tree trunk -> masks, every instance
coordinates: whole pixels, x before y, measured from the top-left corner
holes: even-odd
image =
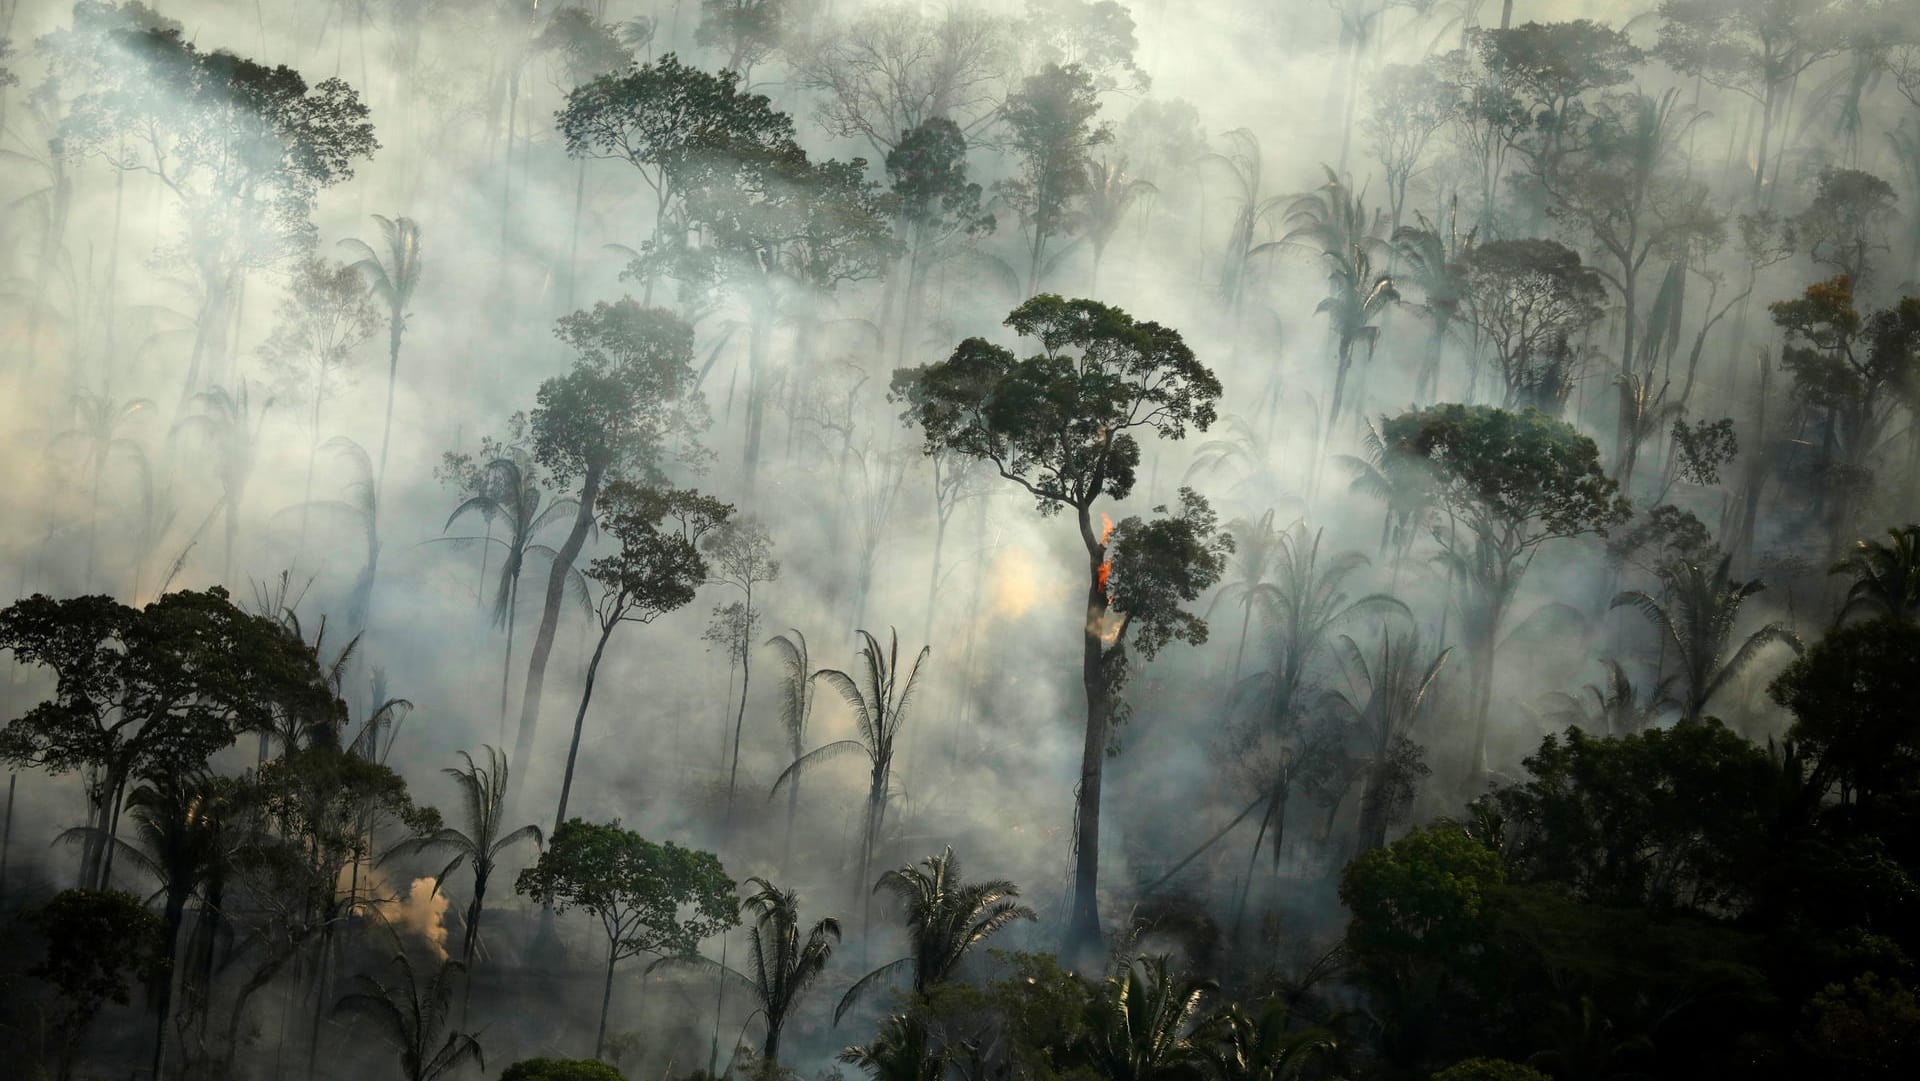
[[[761,450],[765,399],[765,386],[767,354],[774,315],[770,297],[764,305],[756,303],[750,315],[749,334],[749,375],[747,393],[747,434],[743,464],[747,483],[751,486],[756,473]]]
[[[724,823],[724,828],[730,829],[732,820],[746,704],[750,679],[750,642],[749,647],[742,650],[742,683],[733,742],[732,757],[729,777],[728,800]],[[749,606],[749,618],[752,611]]]
[[[1062,955],[1069,959],[1089,955],[1101,942],[1102,932],[1098,907],[1098,873],[1101,800],[1104,762],[1110,737],[1111,709],[1106,681],[1106,650],[1101,631],[1109,606],[1100,571],[1107,561],[1104,540],[1095,537],[1088,507],[1078,508],[1079,524],[1089,557],[1089,580],[1083,629],[1082,679],[1087,711],[1082,760],[1076,799],[1074,893]]]
[[[619,623],[615,620],[604,625],[586,671],[581,700],[577,711],[563,778],[553,833],[557,835],[566,818],[566,813],[580,745],[584,722],[594,688],[597,670],[612,632]]]
[[[603,990],[602,1006],[594,1055],[596,1059],[603,1059],[615,964],[617,959],[617,944],[610,941],[609,946],[610,950]]]
[[[542,616],[531,651],[513,760],[520,768],[510,774],[510,795],[523,782],[531,763],[546,669],[552,651],[561,608],[564,601],[567,576],[582,549],[594,522],[594,508],[602,478],[603,467],[590,464],[584,477],[576,517],[571,530],[553,560],[545,595]]]
[[[397,382],[397,372],[404,329],[402,313],[395,309],[391,317],[389,350],[390,362],[388,391],[386,400],[380,458],[374,493],[376,507],[384,490],[384,480],[389,454],[394,401]]]

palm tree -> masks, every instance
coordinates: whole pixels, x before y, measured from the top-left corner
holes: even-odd
[[[1275,663],[1268,673],[1275,716],[1292,717],[1309,667],[1336,626],[1367,612],[1393,612],[1412,617],[1404,602],[1387,593],[1374,593],[1350,600],[1343,583],[1359,570],[1370,565],[1370,559],[1357,550],[1339,551],[1322,564],[1320,557],[1324,528],[1309,534],[1304,523],[1296,522],[1280,534],[1272,588],[1260,594],[1275,634]]]
[[[823,917],[802,933],[796,893],[780,889],[764,878],[754,877],[746,881],[759,889],[741,905],[755,920],[749,932],[751,972],[745,974],[704,958],[665,958],[660,964],[673,965],[690,963],[719,970],[722,977],[745,988],[752,996],[767,1028],[761,1056],[769,1062],[777,1062],[782,1034],[802,999],[821,976],[842,934],[837,919]]]
[[[912,988],[916,996],[949,979],[970,950],[1018,919],[1037,920],[1033,910],[1016,902],[1020,892],[1011,881],[999,879],[968,883],[962,878],[959,860],[949,846],[939,855],[921,860],[924,871],[911,865],[885,872],[876,883],[873,891],[888,890],[903,902],[909,937],[909,955],[877,968],[856,982],[843,997],[833,1013],[836,1024],[869,988],[911,967]]]
[[[1089,286],[1089,295],[1097,295],[1099,270],[1107,247],[1137,199],[1158,189],[1148,181],[1130,176],[1125,172],[1128,160],[1122,155],[1112,160],[1104,158],[1086,163],[1086,187],[1084,197],[1085,235],[1092,246],[1093,254]]]
[[[1855,611],[1864,611],[1902,622],[1920,617],[1920,524],[1910,524],[1902,528],[1888,528],[1886,541],[1857,539],[1850,554],[1833,565],[1830,574],[1851,574],[1854,579],[1835,621],[1843,620]]]
[[[1604,684],[1589,683],[1583,687],[1584,697],[1557,692],[1555,696],[1562,704],[1550,717],[1566,724],[1616,737],[1632,735],[1650,726],[1668,709],[1677,704],[1668,690],[1678,677],[1671,674],[1660,679],[1643,702],[1621,662],[1606,657],[1601,662],[1606,672]]]
[[[329,451],[346,466],[349,478],[344,486],[345,498],[329,500],[310,500],[281,513],[299,510],[303,539],[309,514],[317,511],[333,518],[358,535],[362,551],[362,561],[350,591],[347,615],[349,626],[358,635],[368,626],[382,545],[378,528],[378,492],[371,462],[364,448],[346,436],[334,436],[319,448]]]
[[[1463,236],[1458,229],[1457,196],[1450,202],[1444,230],[1416,210],[1417,226],[1403,226],[1393,231],[1392,245],[1399,269],[1398,280],[1414,285],[1423,294],[1419,308],[1428,320],[1430,330],[1421,369],[1416,380],[1415,396],[1423,403],[1434,400],[1438,392],[1438,375],[1447,333],[1469,296],[1463,258],[1472,250],[1477,230],[1471,229]]]
[[[64,830],[58,841],[116,848],[124,861],[157,881],[162,899],[162,939],[166,958],[177,959],[188,904],[200,893],[206,906],[216,905],[227,856],[225,835],[227,801],[232,784],[205,771],[167,772],[150,777],[127,795],[126,807],[133,840],[109,836],[107,830],[92,825]],[[153,1076],[158,1077],[164,1061],[166,1030],[170,1020],[174,981],[171,972],[158,983]]]
[[[466,830],[447,825],[427,836],[408,839],[390,849],[387,857],[437,851],[451,853],[451,859],[435,877],[435,891],[439,892],[448,878],[464,864],[472,865],[473,894],[466,911],[460,956],[462,965],[471,967],[490,878],[501,852],[530,839],[537,847],[545,842],[538,824],[526,824],[503,834],[509,774],[507,754],[489,744],[482,747],[487,765],[477,765],[468,752],[460,752],[465,768],[447,767],[442,770],[459,788]]]
[[[543,496],[534,464],[518,450],[495,457],[477,470],[468,484],[472,494],[455,508],[443,526],[443,533],[464,516],[478,513],[490,526],[485,537],[438,538],[457,544],[499,545],[505,550],[498,574],[492,617],[495,627],[504,627],[506,632],[500,692],[500,721],[504,738],[517,610],[517,589],[527,556],[534,555],[553,561],[559,557],[553,547],[535,542],[535,536],[552,524],[565,521],[577,511],[578,501],[565,495],[542,506]],[[585,596],[585,580],[576,569],[571,578],[578,594]],[[505,526],[504,536],[494,538],[491,527],[497,522]]]
[[[858,738],[839,741],[817,748],[796,759],[774,782],[773,791],[823,762],[849,755],[865,755],[869,765],[869,786],[857,881],[862,890],[868,880],[875,844],[884,826],[890,791],[891,769],[897,747],[897,737],[911,705],[923,664],[930,654],[930,646],[923,646],[902,678],[899,660],[897,631],[890,630],[890,646],[883,651],[874,635],[864,630],[857,632],[864,644],[857,657],[861,663],[862,679],[858,681],[841,670],[821,669],[812,676],[836,691],[853,711]],[[866,924],[870,926],[870,905],[863,904]]]
[[[1613,380],[1618,396],[1619,459],[1615,478],[1623,494],[1631,495],[1631,482],[1642,445],[1686,412],[1682,402],[1667,400],[1668,384],[1664,382],[1656,388],[1650,376],[1633,371],[1616,374]]]
[[[376,477],[376,491],[383,487],[389,451],[394,399],[401,346],[408,316],[407,310],[419,281],[422,267],[419,226],[411,218],[372,215],[382,231],[386,258],[359,239],[342,240],[341,245],[359,252],[361,256],[351,267],[366,278],[372,293],[387,306],[389,327],[389,378],[381,450]]]
[[[1378,425],[1369,420],[1362,442],[1362,456],[1340,455],[1335,459],[1354,475],[1349,487],[1350,493],[1372,497],[1384,505],[1380,550],[1383,555],[1391,544],[1397,552],[1396,569],[1419,532],[1436,500],[1435,482],[1431,467],[1416,457],[1397,453],[1387,445]]]
[[[1661,631],[1665,646],[1675,650],[1681,665],[1682,696],[1679,700],[1683,720],[1694,721],[1703,718],[1707,704],[1729,682],[1752,664],[1766,646],[1779,641],[1799,653],[1805,649],[1800,639],[1785,623],[1772,622],[1750,633],[1732,653],[1728,653],[1740,607],[1745,600],[1765,588],[1759,578],[1737,583],[1730,578],[1731,554],[1723,555],[1711,570],[1697,562],[1678,562],[1662,573],[1669,599],[1666,603],[1640,590],[1623,591],[1613,598],[1610,608],[1634,606]]]
[[[1329,438],[1339,417],[1355,344],[1365,343],[1370,357],[1379,332],[1375,322],[1400,296],[1390,276],[1375,273],[1374,259],[1385,247],[1379,236],[1384,218],[1377,212],[1369,215],[1361,196],[1342,183],[1331,168],[1326,168],[1327,183],[1315,192],[1296,198],[1285,213],[1289,231],[1275,246],[1298,246],[1317,250],[1328,266],[1329,294],[1314,309],[1328,316],[1335,343],[1336,375],[1323,438]]]
[[[99,504],[108,466],[115,456],[126,458],[140,471],[145,471],[146,457],[140,445],[122,434],[123,427],[155,405],[145,398],[121,401],[104,392],[81,391],[72,396],[73,425],[54,436],[49,448],[50,453],[68,446],[77,446],[80,460],[78,464],[88,477],[88,525],[83,585],[91,586],[96,547]]]
[[[1388,826],[1411,805],[1417,778],[1428,772],[1422,760],[1424,750],[1412,741],[1410,732],[1418,722],[1439,675],[1453,651],[1448,646],[1428,660],[1423,661],[1417,631],[1396,637],[1383,632],[1379,650],[1371,665],[1352,636],[1342,635],[1340,641],[1349,689],[1334,694],[1332,701],[1362,738],[1367,752],[1359,829],[1359,848],[1362,853],[1383,846]]]
[[[1229,414],[1221,419],[1223,432],[1199,443],[1184,479],[1191,482],[1201,472],[1214,473],[1226,470],[1238,475],[1228,490],[1237,497],[1250,491],[1256,499],[1265,500],[1288,485],[1279,465],[1284,455],[1270,428],[1264,431],[1241,415]]]
[[[1295,1081],[1312,1061],[1336,1049],[1334,1035],[1319,1026],[1289,1031],[1289,1010],[1284,999],[1275,995],[1262,1001],[1257,1014],[1250,1014],[1238,1003],[1230,1003],[1226,1009],[1209,1020],[1204,1033],[1207,1071],[1214,1081]]]
[[[424,982],[396,935],[390,964],[400,977],[393,985],[363,973],[355,977],[358,989],[340,997],[334,1007],[334,1014],[358,1014],[373,1020],[383,1038],[399,1052],[400,1075],[406,1081],[432,1081],[451,1074],[471,1060],[484,1068],[484,1056],[474,1033],[451,1031],[439,1039],[447,1024],[454,976],[464,969],[460,962],[446,959]]]
[[[787,635],[776,635],[764,644],[779,651],[782,663],[782,673],[779,694],[780,707],[779,722],[786,737],[792,761],[797,764],[805,752],[806,729],[811,717],[815,692],[815,675],[810,665],[806,639],[798,630],[790,629]],[[799,777],[795,776],[789,785],[788,818],[783,852],[790,855],[800,787]]]
[[[837,1055],[838,1061],[858,1067],[874,1081],[942,1081],[953,1056],[953,1048],[933,1038],[925,1018],[918,1013],[889,1016],[868,1044],[847,1047]]]
[[[1166,955],[1141,958],[1122,973],[1107,978],[1094,998],[1083,1043],[1097,1074],[1106,1081],[1165,1081],[1195,1075],[1204,1057],[1200,1043],[1196,1039],[1196,1017],[1202,997],[1215,987],[1209,982],[1193,982],[1172,974]]]
[[[221,490],[220,508],[224,521],[223,580],[230,579],[239,526],[239,516],[248,484],[256,466],[261,432],[274,399],[269,397],[254,411],[248,382],[242,379],[234,392],[217,385],[193,396],[187,404],[196,411],[175,422],[174,431],[195,433],[206,441],[215,454],[214,468]]]
[[[1244,610],[1231,684],[1238,685],[1243,664],[1251,617],[1256,607],[1275,590],[1268,580],[1283,544],[1283,534],[1273,526],[1275,512],[1269,508],[1256,520],[1241,518],[1229,523],[1227,530],[1234,542],[1231,573],[1223,580],[1220,590],[1208,611],[1209,620],[1215,607],[1224,601],[1230,601]]]
[[[1262,152],[1258,139],[1248,128],[1238,128],[1224,134],[1232,149],[1228,154],[1210,153],[1201,157],[1201,162],[1224,165],[1234,180],[1237,209],[1221,269],[1221,295],[1230,313],[1237,315],[1240,309],[1248,266],[1256,255],[1272,250],[1270,245],[1256,245],[1254,238],[1261,225],[1286,202],[1283,196],[1262,196],[1263,178]]]

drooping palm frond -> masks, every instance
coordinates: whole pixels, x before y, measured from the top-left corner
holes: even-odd
[[[1604,658],[1601,662],[1606,674],[1603,683],[1586,683],[1580,696],[1557,692],[1551,698],[1560,705],[1547,716],[1560,723],[1615,737],[1629,736],[1648,727],[1669,709],[1679,704],[1669,691],[1680,676],[1673,674],[1664,675],[1642,698],[1624,666],[1615,658]]]
[[[1217,988],[1211,981],[1192,981],[1173,974],[1167,955],[1139,958],[1121,973],[1108,977],[1096,993],[1083,1045],[1099,1076],[1110,1081],[1169,1081],[1195,1074],[1204,1060],[1197,1017],[1202,999]]]
[[[1731,555],[1727,554],[1710,568],[1701,562],[1679,562],[1667,568],[1662,575],[1669,599],[1664,600],[1639,590],[1622,591],[1613,598],[1610,608],[1633,607],[1653,623],[1679,658],[1682,695],[1679,702],[1684,720],[1700,720],[1712,698],[1756,659],[1765,646],[1778,642],[1800,653],[1804,648],[1800,639],[1785,623],[1770,623],[1748,634],[1729,655],[1739,611],[1745,600],[1765,589],[1759,578],[1736,582],[1730,577]]]
[[[1209,1020],[1203,1034],[1209,1072],[1220,1081],[1293,1081],[1317,1059],[1334,1051],[1338,1044],[1333,1034],[1323,1027],[1292,1028],[1286,999],[1276,995],[1263,1000],[1254,1014],[1235,1002]]]
[[[1878,615],[1904,622],[1920,617],[1920,523],[1886,530],[1887,540],[1858,539],[1848,555],[1834,564],[1829,573],[1850,575],[1853,579],[1836,620],[1843,620],[1857,612]]]
[[[446,1031],[456,978],[465,968],[459,961],[446,960],[424,978],[396,937],[390,967],[398,977],[391,982],[364,973],[355,977],[356,989],[338,998],[333,1013],[357,1015],[371,1022],[383,1040],[396,1049],[404,1081],[433,1081],[451,1074],[470,1061],[484,1066],[484,1056],[474,1033]]]

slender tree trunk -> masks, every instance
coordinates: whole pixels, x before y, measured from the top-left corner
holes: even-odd
[[[389,455],[394,402],[397,384],[397,373],[403,334],[402,312],[395,310],[390,321],[390,335],[389,350],[390,358],[389,381],[386,400],[380,458],[375,489],[376,507],[384,490],[384,481]]]
[[[609,948],[609,955],[603,989],[603,997],[594,1057],[603,1060],[615,964],[617,959],[616,944],[610,941]]]
[[[769,298],[764,305],[756,303],[750,315],[749,336],[749,375],[747,393],[747,435],[743,462],[747,482],[750,487],[756,474],[761,451],[765,398],[766,367],[773,317]]]
[[[583,211],[586,162],[584,158],[578,163],[575,198],[571,225],[565,292],[563,309],[570,312],[574,310],[577,278],[577,259],[581,219]]]
[[[518,574],[513,574],[509,581],[508,605],[505,648],[503,658],[499,705],[499,741],[504,745],[506,737],[506,722],[514,637],[517,612],[517,598]]]
[[[1106,648],[1100,632],[1108,612],[1108,600],[1100,570],[1106,563],[1106,543],[1094,533],[1088,507],[1078,508],[1079,525],[1089,558],[1089,578],[1083,630],[1082,680],[1087,710],[1081,767],[1076,799],[1074,892],[1063,953],[1068,958],[1087,956],[1100,945],[1102,934],[1098,905],[1099,841],[1103,771],[1110,735],[1111,704],[1106,679]]]
[[[730,830],[733,813],[746,705],[750,679],[750,642],[742,651],[742,682],[733,741],[732,758],[729,776],[728,800],[724,827]]]
[[[604,625],[587,668],[581,699],[576,715],[555,819],[554,832],[556,836],[566,819],[566,812],[575,771],[585,718],[594,688],[598,667],[604,654],[604,650],[613,630],[618,624],[617,620]]]
[[[512,761],[521,766],[510,774],[510,790],[517,789],[531,765],[546,669],[552,650],[566,587],[567,576],[579,554],[594,523],[596,499],[602,480],[603,467],[596,464],[588,467],[584,478],[575,520],[567,537],[553,559],[544,599],[542,616],[531,651],[523,695],[523,703]]]

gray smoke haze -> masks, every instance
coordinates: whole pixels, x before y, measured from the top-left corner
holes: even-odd
[[[10,463],[0,523],[0,580],[12,595],[106,593],[130,604],[222,583],[249,607],[286,575],[302,626],[343,642],[372,537],[379,569],[344,693],[359,719],[380,687],[410,702],[390,756],[418,799],[453,813],[455,791],[439,771],[485,743],[511,749],[546,565],[530,563],[502,715],[502,632],[490,621],[499,556],[480,517],[447,522],[463,495],[435,475],[447,451],[477,455],[573,363],[554,320],[643,289],[622,271],[653,228],[654,195],[622,161],[571,159],[553,121],[575,79],[564,52],[526,46],[569,6],[615,27],[654,20],[635,57],[722,66],[727,49],[696,41],[702,4],[688,3],[158,1],[190,42],[351,84],[369,106],[380,149],[314,204],[315,255],[351,262],[350,239],[384,252],[374,215],[417,221],[424,268],[408,309],[381,504],[367,512],[387,401],[386,320],[350,352],[314,429],[313,401],[276,381],[270,358],[293,260],[250,267],[225,311],[225,354],[185,387],[204,296],[173,250],[184,221],[164,178],[51,148],[60,103],[34,98],[46,65],[34,42],[72,23],[67,0],[0,3],[0,33],[12,41],[0,168],[0,428]],[[969,335],[1022,348],[1000,321],[1025,297],[1019,218],[1003,206],[996,231],[935,263],[910,337],[897,340],[896,293],[880,278],[782,294],[771,343],[773,389],[758,476],[746,475],[749,311],[724,295],[694,323],[709,459],[669,477],[733,503],[769,529],[781,571],[759,587],[734,814],[726,796],[741,672],[701,635],[732,590],[708,584],[687,607],[612,637],[587,718],[568,813],[716,852],[737,881],[760,874],[799,891],[803,916],[840,915],[848,940],[790,1040],[792,1065],[812,1074],[853,1037],[825,1023],[842,986],[902,948],[891,905],[875,900],[869,937],[854,885],[868,779],[856,758],[808,774],[789,844],[785,796],[768,793],[790,758],[778,721],[779,659],[759,643],[792,627],[807,637],[815,667],[852,668],[861,627],[932,653],[905,728],[876,873],[954,847],[971,876],[1013,879],[1041,917],[994,944],[1051,949],[1066,926],[1085,702],[1078,674],[1085,557],[1069,515],[1041,517],[1026,492],[989,474],[979,477],[938,541],[933,466],[887,390],[894,368],[937,362]],[[1423,541],[1401,560],[1383,540],[1382,503],[1356,491],[1334,456],[1363,454],[1361,419],[1469,397],[1500,405],[1499,376],[1463,334],[1448,342],[1435,392],[1418,386],[1428,334],[1411,284],[1383,312],[1346,389],[1353,409],[1321,448],[1332,380],[1325,262],[1297,243],[1247,259],[1238,305],[1222,300],[1229,236],[1243,200],[1270,201],[1251,243],[1282,241],[1288,205],[1341,170],[1372,212],[1387,207],[1390,184],[1368,132],[1381,71],[1459,48],[1470,28],[1499,24],[1497,2],[1133,0],[1137,69],[1108,64],[1098,117],[1115,135],[1094,154],[1150,182],[1114,231],[1095,276],[1090,244],[1056,241],[1040,290],[1095,298],[1178,330],[1226,388],[1213,429],[1178,442],[1146,439],[1135,492],[1098,508],[1118,522],[1199,490],[1240,539],[1270,509],[1276,530],[1300,519],[1328,555],[1357,549],[1370,559],[1339,586],[1349,599],[1390,591],[1410,614],[1361,614],[1337,627],[1370,653],[1388,631],[1417,630],[1428,653],[1461,635],[1448,574]],[[1134,661],[1119,752],[1107,762],[1101,879],[1109,924],[1179,893],[1210,903],[1224,923],[1253,855],[1247,823],[1152,895],[1142,892],[1255,798],[1235,681],[1270,668],[1272,627],[1231,592],[1238,564],[1192,607],[1211,618],[1210,640]],[[1764,306],[1831,274],[1801,250],[1756,269],[1729,220],[1729,240],[1693,260],[1674,373],[1702,334],[1688,420],[1732,418],[1742,449],[1717,486],[1671,479],[1664,425],[1644,448],[1632,498],[1691,510],[1718,539],[1738,532],[1737,482],[1754,455],[1790,444],[1788,377],[1757,374],[1780,340]],[[1559,721],[1553,694],[1580,695],[1617,656],[1646,688],[1668,660],[1645,620],[1606,602],[1656,580],[1591,535],[1544,546],[1502,624],[1487,748],[1493,776],[1507,776]],[[536,1053],[584,1057],[592,1041],[604,939],[577,913],[557,920],[567,960],[544,967],[524,959],[540,909],[510,890],[526,849],[510,852],[488,899],[501,924],[489,961],[527,966],[513,987],[476,990],[490,1068]],[[1860,97],[1846,127],[1819,82],[1845,69],[1841,58],[1803,78],[1768,198],[1780,216],[1806,206],[1825,163],[1891,178],[1912,215],[1914,164],[1885,133],[1912,130],[1911,108],[1885,85]],[[794,0],[787,41],[753,65],[748,83],[792,117],[813,159],[864,157],[870,179],[888,180],[870,140],[831,131],[802,58],[865,19],[1024,13],[1012,2],[876,4]],[[622,1064],[630,1076],[684,1075],[750,1025],[736,990],[715,1016],[711,980],[648,976],[622,967],[611,1029],[646,1034]],[[1252,904],[1279,913],[1288,947],[1309,958],[1341,929],[1328,873],[1359,797],[1328,808],[1301,793],[1290,816],[1283,878],[1256,877]],[[1736,568],[1771,586],[1741,611],[1741,628],[1783,619],[1811,632],[1831,609],[1818,524],[1785,506],[1765,510]],[[1649,60],[1633,78],[1650,95],[1673,89],[1689,119],[1682,156],[1730,216],[1745,205],[1752,103]],[[513,820],[549,825],[595,626],[570,600],[555,641],[533,761],[522,762]],[[1658,252],[1642,276],[1637,330],[1610,289],[1604,314],[1574,345],[1598,351],[1567,394],[1563,415],[1614,461],[1619,341],[1642,334],[1674,254]],[[1407,819],[1449,814],[1475,793],[1465,656],[1455,652],[1415,733],[1430,767]],[[74,851],[49,843],[87,815],[79,778],[22,771],[10,829],[14,872],[58,887],[74,875]],[[1456,195],[1464,233],[1480,207],[1452,130],[1438,131],[1410,180],[1401,225],[1444,220]],[[223,503],[223,447],[185,420],[210,386],[240,394],[258,441],[241,503]],[[465,908],[464,871],[436,903],[412,885],[439,869],[428,857],[383,863],[402,933],[432,942]],[[1785,729],[1764,685],[1789,654],[1777,646],[1714,699],[1713,712],[1755,738]],[[1595,19],[1655,45],[1651,0],[1520,0],[1513,23]],[[1016,168],[996,123],[973,135],[969,177],[990,190]],[[1915,513],[1912,479],[1880,485],[1855,517],[1870,532]],[[1030,39],[1010,46],[982,100],[997,100],[1049,57]],[[1914,254],[1904,226],[1879,259],[1875,305],[1894,298]],[[853,715],[823,687],[808,745],[854,737]],[[46,680],[15,667],[1,701],[9,718],[44,697]],[[1311,697],[1354,687],[1331,647],[1306,673]],[[251,1062],[268,1070],[283,1004],[262,998]],[[1600,258],[1590,233],[1542,215],[1530,230]],[[372,1052],[342,1045],[332,1069],[350,1077]],[[250,745],[217,760],[229,772],[252,765]],[[1702,326],[1750,282],[1752,298]],[[609,549],[597,535],[578,564]]]

